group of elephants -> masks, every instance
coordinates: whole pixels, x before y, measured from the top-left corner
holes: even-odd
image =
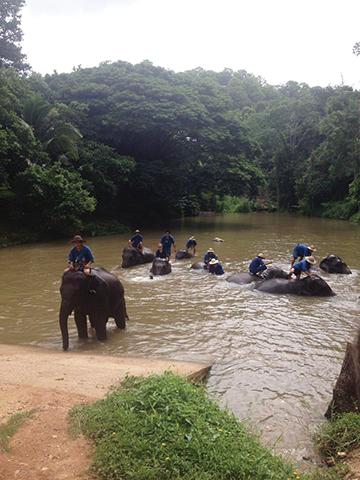
[[[93,268],[89,276],[80,271],[67,271],[63,274],[61,286],[61,302],[59,320],[62,336],[63,350],[69,350],[68,318],[73,311],[79,339],[84,339],[88,338],[87,317],[89,317],[91,327],[95,330],[97,338],[102,341],[106,339],[106,325],[109,318],[114,318],[117,327],[121,329],[125,328],[128,318],[124,295],[124,288],[117,276],[101,268]],[[269,267],[262,278],[243,272],[230,275],[226,280],[232,283],[243,285],[254,282],[256,289],[263,292],[284,294],[288,293],[297,295],[316,296],[331,296],[335,294],[328,284],[322,278],[315,274],[296,281],[288,279],[288,274],[280,268]],[[141,251],[132,247],[126,247],[123,252],[122,259],[122,269],[153,262],[150,271],[151,275],[164,275],[171,273],[171,262],[161,259],[155,258],[150,249],[145,248]],[[333,255],[329,255],[320,262],[319,268],[328,273],[351,274],[350,270],[340,257]],[[176,254],[176,260],[191,259],[193,254],[184,250],[179,250]],[[194,270],[204,271],[204,263],[196,262],[190,268]]]

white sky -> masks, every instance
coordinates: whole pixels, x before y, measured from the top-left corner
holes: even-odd
[[[24,50],[34,70],[43,73],[71,71],[73,65],[94,66],[105,60],[121,60],[137,63],[147,59],[158,65],[177,71],[181,71],[199,67],[219,71],[226,67],[236,70],[243,69],[263,77],[272,85],[294,80],[312,85],[339,85],[341,81],[360,89],[360,58],[352,54],[353,43],[360,40],[360,0],[84,0],[28,0],[23,12]]]

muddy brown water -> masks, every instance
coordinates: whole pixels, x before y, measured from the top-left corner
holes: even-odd
[[[108,353],[213,361],[214,365],[207,384],[209,392],[242,419],[247,420],[261,435],[267,445],[296,459],[313,455],[311,435],[319,423],[330,399],[332,386],[340,370],[346,341],[353,338],[359,325],[359,309],[360,259],[358,255],[360,228],[347,222],[283,215],[258,213],[194,218],[175,223],[172,228],[179,249],[189,234],[196,235],[199,245],[199,256],[210,246],[214,248],[222,260],[227,274],[247,269],[251,257],[261,250],[278,265],[287,268],[293,245],[299,241],[316,244],[318,250],[316,256],[318,260],[330,253],[339,254],[349,265],[354,274],[347,276],[321,274],[338,295],[331,298],[307,298],[271,295],[254,291],[252,286],[238,286],[202,273],[189,271],[190,261],[175,262],[170,276],[149,279],[149,265],[118,271],[119,277],[124,283],[130,320],[126,331],[115,331],[111,320],[109,340],[103,344],[91,339],[85,344],[78,344],[74,323],[70,320],[72,349]],[[0,250],[0,343],[37,345],[61,350],[58,315],[60,276],[65,265],[69,246],[65,241],[14,247]],[[129,235],[91,238],[88,243],[94,252],[97,264],[112,270],[120,263],[122,249]],[[155,248],[162,231],[144,231],[147,246]],[[214,236],[222,237],[225,243],[212,243]]]

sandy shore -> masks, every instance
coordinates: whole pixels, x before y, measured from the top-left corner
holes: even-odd
[[[67,415],[70,408],[75,404],[91,402],[104,396],[112,386],[119,385],[126,375],[146,376],[153,373],[160,373],[169,370],[181,375],[200,380],[206,376],[210,369],[210,364],[193,362],[184,362],[162,359],[153,359],[119,356],[107,356],[98,354],[66,353],[30,347],[0,345],[0,424],[6,422],[10,416],[17,412],[35,410],[34,414],[19,430],[11,440],[9,452],[0,452],[0,480],[16,479],[21,480],[88,480],[92,478],[89,470],[92,454],[92,446],[83,438],[74,439],[69,436],[67,428]]]

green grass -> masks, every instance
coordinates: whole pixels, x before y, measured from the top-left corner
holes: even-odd
[[[213,401],[208,398],[203,387],[196,387],[185,380],[170,373],[159,376],[152,376],[146,379],[130,378],[124,383],[122,389],[110,394],[107,398],[89,406],[78,406],[70,413],[72,425],[95,442],[96,448],[94,463],[94,470],[100,479],[114,480],[286,480],[300,478],[291,466],[262,446],[257,438],[231,414],[223,410]]]
[[[26,420],[32,416],[35,410],[30,411],[26,411],[17,413],[13,415],[8,419],[6,423],[0,425],[0,451],[9,451],[9,443],[11,438],[18,430],[22,426]]]
[[[324,424],[320,429],[315,439],[318,449],[322,456],[326,457],[331,457],[335,459],[341,459],[344,455],[353,449],[360,446],[360,415],[357,413],[345,413],[336,417],[331,421]]]

